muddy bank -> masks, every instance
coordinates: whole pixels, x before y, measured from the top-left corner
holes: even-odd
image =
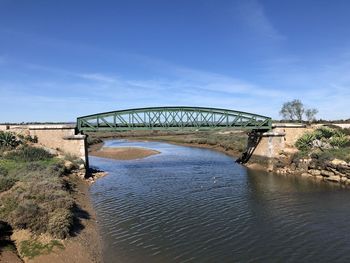
[[[90,151],[90,155],[104,158],[108,158],[118,160],[128,160],[139,159],[147,157],[152,155],[159,154],[160,152],[150,149],[143,148],[137,147],[103,147],[99,149],[96,146],[94,150]]]
[[[66,179],[67,183],[72,184],[72,194],[77,206],[74,209],[75,221],[71,232],[71,236],[65,239],[60,241],[63,247],[54,248],[50,253],[43,253],[32,258],[25,257],[21,259],[17,254],[15,250],[2,250],[0,253],[0,262],[13,262],[44,263],[48,262],[57,263],[98,263],[103,262],[102,257],[102,251],[101,240],[97,224],[96,216],[89,194],[89,182],[82,179],[73,174]],[[10,240],[18,247],[23,240],[31,240],[32,234],[26,230],[14,230]],[[43,238],[40,235],[38,239]]]

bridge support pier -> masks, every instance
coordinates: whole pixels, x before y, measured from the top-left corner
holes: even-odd
[[[268,170],[273,170],[273,165],[274,161],[280,158],[280,154],[288,149],[294,149],[294,145],[297,139],[303,134],[310,128],[306,128],[305,125],[295,124],[274,124],[272,130],[264,133],[258,133],[254,136],[250,135],[248,139],[248,143],[246,153],[238,160],[242,163],[248,162],[251,157],[253,162],[260,162],[264,163],[268,165]],[[246,159],[242,158],[246,156]]]

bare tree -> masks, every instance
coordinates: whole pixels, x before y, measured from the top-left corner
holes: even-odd
[[[303,122],[304,113],[308,121],[311,121],[315,119],[315,115],[318,113],[318,109],[305,109],[304,105],[300,100],[296,99],[293,100],[288,102],[284,103],[280,111],[280,115],[282,115],[283,119],[293,121]]]
[[[318,110],[314,108],[310,109],[307,109],[305,112],[305,114],[307,121],[311,123],[311,122],[315,120],[315,117],[318,112]]]

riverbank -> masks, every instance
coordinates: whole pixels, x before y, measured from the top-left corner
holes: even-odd
[[[101,243],[95,214],[89,194],[89,181],[84,178],[85,168],[71,156],[55,156],[36,145],[24,145],[0,148],[0,262],[23,262],[36,263],[51,262],[55,263],[72,262],[82,262],[95,263],[102,262]]]
[[[66,181],[73,185],[74,185],[73,197],[77,205],[74,212],[76,218],[72,230],[72,235],[62,241],[64,249],[57,249],[48,254],[39,255],[29,260],[25,261],[29,263],[44,263],[48,262],[53,263],[65,263],[69,262],[84,263],[99,263],[103,262],[102,257],[102,243],[97,224],[96,214],[91,201],[89,193],[89,188],[90,186],[88,182],[79,178],[74,174],[70,174]]]

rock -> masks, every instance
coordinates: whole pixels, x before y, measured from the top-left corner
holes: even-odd
[[[341,180],[340,176],[334,175],[332,176],[326,177],[325,180],[335,182],[340,182],[340,178]]]
[[[85,177],[85,172],[78,172],[77,175],[82,179],[86,178]]]
[[[330,163],[337,166],[340,165],[347,166],[347,162],[344,161],[339,159],[333,159]]]
[[[334,173],[326,170],[321,170],[321,173],[319,173],[323,176],[327,177],[334,176]]]
[[[85,169],[85,164],[80,164],[79,166],[79,170],[81,170]]]
[[[311,177],[312,175],[308,173],[305,173],[305,172],[300,175],[306,177]]]
[[[290,170],[293,171],[297,170],[296,169],[296,164],[294,163],[293,162],[290,166]]]
[[[321,140],[316,139],[312,142],[312,146],[315,148],[330,149],[333,147],[327,142],[325,142]]]
[[[40,148],[42,148],[51,154],[56,156],[60,154],[59,153],[57,150],[50,148],[40,145]]]
[[[308,172],[314,176],[321,175],[321,171],[316,169],[310,169]]]
[[[70,171],[74,169],[74,164],[70,161],[65,161],[64,164],[65,169],[68,171]]]
[[[346,175],[340,172],[336,169],[331,167],[326,167],[326,169],[341,177],[347,176]]]
[[[341,183],[346,183],[347,182],[347,178],[345,177],[341,177],[340,180]]]

